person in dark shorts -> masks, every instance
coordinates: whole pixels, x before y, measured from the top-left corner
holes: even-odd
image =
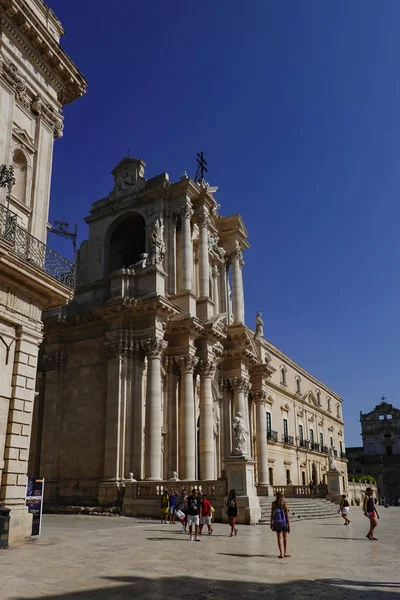
[[[175,488],[171,488],[169,496],[169,508],[170,524],[174,524],[175,520],[175,515],[178,496],[178,495],[175,490]]]
[[[370,527],[368,532],[366,536],[369,540],[376,540],[379,538],[375,538],[373,534],[374,531],[377,526],[377,519],[379,519],[379,515],[377,510],[375,504],[373,497],[373,491],[371,488],[367,488],[365,494],[363,503],[363,507],[364,515],[368,517],[370,521]]]
[[[235,490],[233,488],[229,494],[228,498],[226,502],[227,510],[228,522],[231,528],[230,537],[238,535],[238,531],[236,527],[236,520],[239,513],[239,505],[236,496]]]
[[[291,556],[287,551],[287,536],[290,532],[289,512],[284,496],[280,491],[276,495],[276,499],[271,506],[270,525],[272,530],[276,532],[278,546],[280,553],[279,558],[289,557]],[[283,552],[282,549],[282,536],[283,538]]]
[[[193,541],[193,540],[197,542],[201,541],[199,534],[199,520],[202,515],[201,510],[201,501],[198,496],[197,489],[193,488],[191,495],[187,498],[187,514],[189,530],[189,541]],[[193,539],[193,524],[195,527],[195,535]]]
[[[350,509],[350,505],[345,494],[343,494],[341,498],[341,501],[339,511],[341,514],[345,522],[344,525],[348,525],[350,522],[348,516]]]

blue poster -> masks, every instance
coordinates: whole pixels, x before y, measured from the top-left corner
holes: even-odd
[[[43,502],[44,484],[44,478],[39,479],[28,477],[27,483],[26,500],[26,505],[33,516],[32,527],[32,536],[40,535],[41,531],[41,526]]]

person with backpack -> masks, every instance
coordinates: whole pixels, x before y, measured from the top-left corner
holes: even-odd
[[[238,531],[236,527],[236,520],[239,513],[239,505],[236,496],[235,490],[233,488],[229,494],[228,498],[225,504],[226,504],[227,508],[228,522],[231,528],[230,537],[238,535]]]
[[[349,502],[345,494],[343,494],[341,498],[341,501],[339,511],[342,515],[343,518],[345,522],[344,525],[349,525],[350,521],[347,515],[349,514]]]
[[[271,524],[271,529],[276,532],[278,546],[280,553],[279,558],[290,557],[291,555],[287,553],[287,536],[290,532],[290,525],[288,508],[283,493],[279,492],[276,495],[276,499],[271,506],[271,514],[270,518]],[[282,549],[282,536],[283,538],[283,552]]]

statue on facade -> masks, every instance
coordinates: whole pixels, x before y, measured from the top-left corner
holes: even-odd
[[[328,456],[329,470],[332,471],[337,471],[336,461],[335,460],[334,451],[332,447],[330,448],[329,449]]]
[[[234,417],[233,421],[233,425],[232,425],[235,437],[235,445],[234,450],[238,453],[243,453],[243,447],[246,442],[248,433],[249,433],[245,426],[244,420],[241,412],[238,412],[236,417]]]
[[[173,471],[172,473],[172,477],[168,480],[171,481],[180,481],[179,479],[176,471]]]
[[[150,240],[151,250],[149,260],[149,264],[153,265],[157,265],[163,262],[165,254],[165,246],[163,232],[164,227],[163,222],[161,217],[157,217],[151,229],[150,236]]]
[[[262,314],[259,310],[259,312],[257,312],[256,321],[255,334],[253,339],[258,340],[262,338],[264,334],[264,324],[262,318]]]

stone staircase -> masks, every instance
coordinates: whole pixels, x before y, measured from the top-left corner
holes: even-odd
[[[288,506],[290,519],[292,523],[302,520],[323,519],[335,517],[339,516],[339,506],[336,504],[328,500],[319,498],[287,498],[286,501]],[[258,524],[270,525],[270,516],[271,504],[274,498],[270,497],[260,496],[259,499],[261,510],[261,518]]]

